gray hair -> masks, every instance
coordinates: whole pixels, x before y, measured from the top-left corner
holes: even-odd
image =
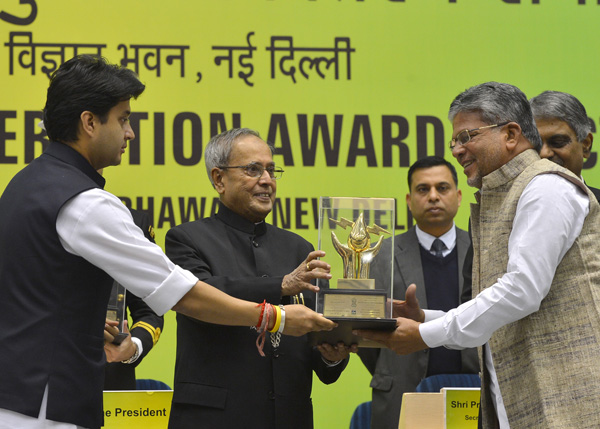
[[[571,94],[555,91],[546,91],[529,100],[533,114],[535,119],[557,119],[567,123],[576,134],[578,141],[584,140],[591,131],[592,128],[585,108],[579,100]]]
[[[488,82],[469,88],[457,96],[451,104],[448,116],[451,122],[459,112],[472,112],[479,113],[481,120],[489,125],[497,124],[505,122],[517,122],[520,126],[523,134],[528,140],[536,151],[540,152],[543,144],[535,124],[529,103],[524,93],[515,86],[503,83],[493,82]]]
[[[259,133],[249,128],[233,128],[212,137],[208,143],[205,150],[205,163],[208,176],[211,183],[214,188],[214,185],[211,173],[212,169],[216,167],[228,165],[229,160],[234,143],[241,137],[251,135],[260,138]],[[272,153],[273,151],[273,146],[268,145]]]

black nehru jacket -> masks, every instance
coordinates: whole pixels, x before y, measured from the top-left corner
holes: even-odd
[[[107,305],[112,282],[107,274],[82,258],[68,253],[61,244],[56,229],[56,220],[60,209],[69,200],[83,191],[104,186],[104,180],[82,156],[68,146],[51,142],[46,151],[12,179],[0,199],[0,366],[0,407],[34,417],[38,416],[45,388],[48,384],[47,419],[92,428],[100,427],[103,423],[102,392],[104,364],[103,333]]]
[[[348,359],[334,367],[327,367],[316,348],[311,347],[306,336],[297,337],[283,336],[278,347],[273,347],[268,335],[264,346],[265,358],[259,355],[256,345],[257,332],[245,327],[222,326],[201,322],[177,313],[177,353],[173,401],[169,427],[174,429],[197,428],[225,429],[239,427],[247,429],[308,429],[314,427],[311,395],[313,372],[326,384],[336,381],[347,363]],[[235,297],[259,303],[265,300],[273,304],[289,304],[289,297],[281,297],[281,286],[284,275],[294,270],[313,249],[312,245],[299,236],[263,222],[254,224],[221,204],[216,215],[175,227],[168,232],[165,243],[167,254],[174,263],[189,270],[201,280]],[[303,294],[308,307],[314,308],[315,293],[305,290]]]

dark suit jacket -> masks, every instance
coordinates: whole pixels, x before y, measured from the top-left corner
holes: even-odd
[[[105,367],[105,377],[104,390],[136,390],[136,384],[135,367],[139,364],[152,348],[158,340],[164,325],[164,321],[163,317],[156,314],[142,299],[127,291],[126,296],[126,306],[132,321],[130,332],[133,337],[139,338],[142,343],[143,349],[142,355],[133,364],[125,364],[117,362],[113,363],[107,363]],[[154,240],[150,216],[147,212],[138,211],[130,209],[134,222],[144,233],[147,239],[154,243]]]
[[[388,349],[359,349],[359,355],[367,368],[373,375],[371,383],[372,391],[372,429],[390,428],[397,429],[399,420],[402,396],[403,392],[414,392],[417,385],[426,375],[428,362],[429,350],[414,353],[404,356],[400,356]],[[422,308],[427,308],[427,297],[425,292],[419,244],[416,234],[415,226],[405,233],[394,237],[394,299],[404,299],[405,293],[408,286],[414,282],[417,286],[417,297]],[[459,299],[463,288],[462,266],[465,261],[466,252],[470,244],[468,233],[457,228],[457,247],[459,266]],[[462,350],[463,373],[479,373],[479,367],[476,349]],[[384,253],[384,247],[372,268],[372,277],[385,275],[389,276],[390,268]]]
[[[336,381],[348,361],[331,368],[326,366],[317,350],[310,346],[306,336],[298,337],[282,336],[279,347],[273,348],[267,334],[264,350],[266,357],[259,356],[256,345],[257,333],[248,327],[231,327],[205,323],[177,314],[177,353],[173,402],[169,425],[173,428],[249,428],[274,429],[313,428],[311,394],[313,370],[325,384]],[[173,262],[192,272],[201,280],[235,297],[259,303],[265,300],[272,304],[289,303],[289,297],[281,297],[282,277],[294,270],[314,247],[300,236],[265,223],[253,224],[221,205],[218,214],[209,218],[183,224],[170,230],[166,238],[166,252]],[[304,292],[307,306],[314,308],[314,294]]]

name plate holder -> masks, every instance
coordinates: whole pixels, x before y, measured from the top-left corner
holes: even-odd
[[[403,394],[402,404],[398,428],[403,429],[477,429],[480,399],[480,388],[463,388],[453,387],[451,388],[443,388],[440,393],[426,393],[408,392]]]
[[[412,392],[403,394],[398,429],[444,429],[444,399],[442,393],[415,393]]]

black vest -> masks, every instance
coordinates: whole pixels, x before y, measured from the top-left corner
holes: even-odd
[[[459,305],[458,255],[456,246],[447,256],[440,258],[433,255],[421,246],[420,250],[427,300],[427,307],[431,309],[447,311]],[[461,372],[462,366],[461,352],[443,347],[437,347],[430,349],[427,371],[427,376],[439,374],[457,373]]]
[[[48,389],[47,419],[93,428],[101,426],[103,422],[102,399],[103,371],[105,359],[103,348],[103,331],[109,294],[112,281],[106,273],[83,259],[65,251],[56,232],[56,220],[60,209],[68,200],[86,190],[103,187],[104,180],[82,156],[68,146],[58,143],[51,143],[46,151],[12,179],[0,199],[0,407],[37,418],[46,384]]]

